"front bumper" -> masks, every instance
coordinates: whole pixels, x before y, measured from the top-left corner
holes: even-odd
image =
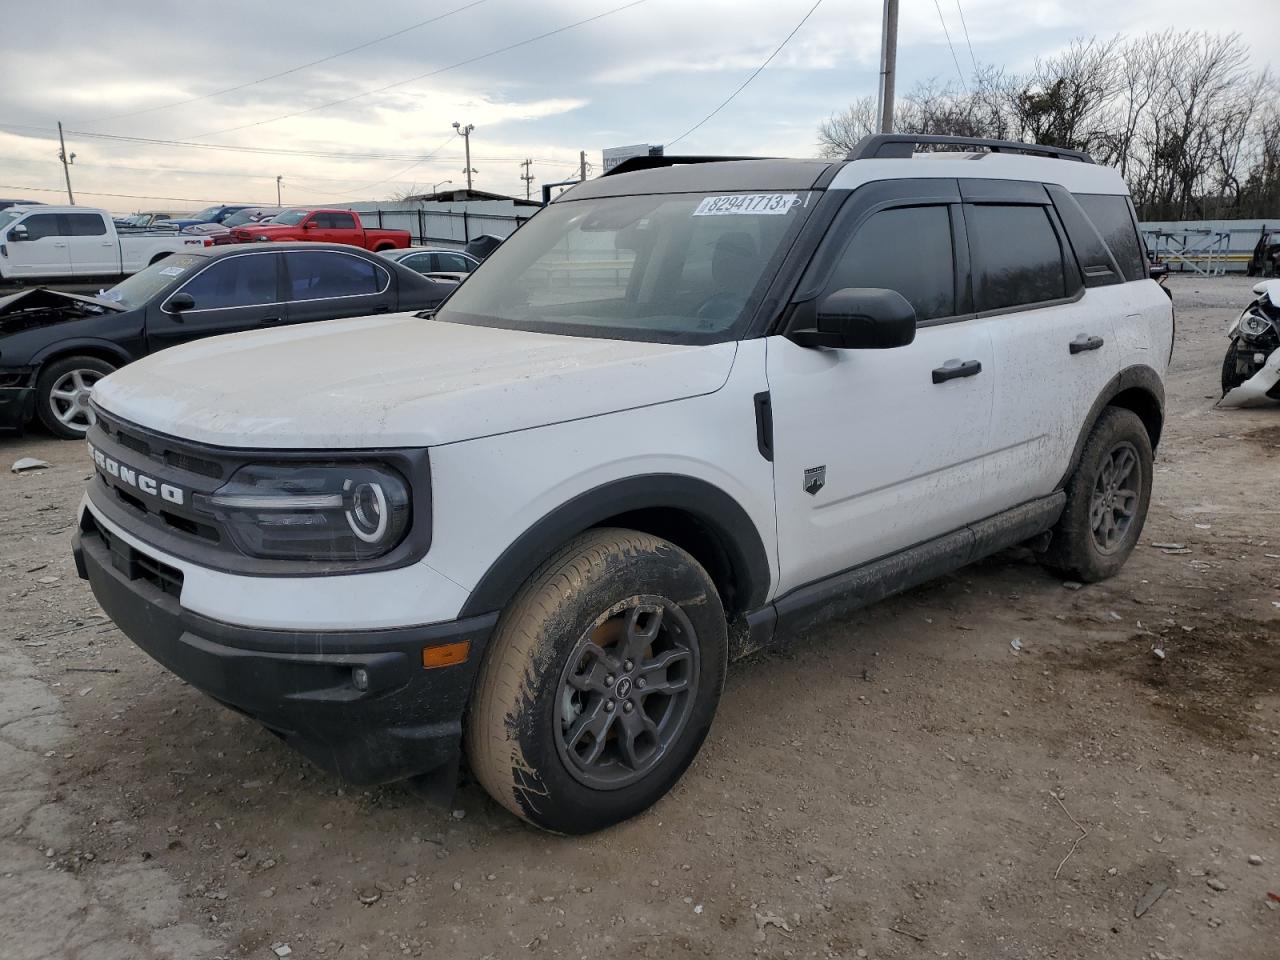
[[[455,766],[461,754],[461,720],[480,660],[498,614],[427,626],[343,632],[294,631],[243,627],[207,618],[180,606],[181,573],[97,526],[88,512],[74,538],[75,562],[81,577],[88,580],[102,609],[133,642],[176,675],[220,702],[261,722],[321,767],[355,784],[383,783]],[[464,663],[428,670],[423,668],[423,647],[469,640],[471,652]],[[368,676],[367,690],[356,689],[352,672],[362,667]]]
[[[36,392],[34,387],[0,387],[0,430],[21,430],[34,417]]]

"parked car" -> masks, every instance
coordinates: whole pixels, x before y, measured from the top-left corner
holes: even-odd
[[[267,224],[252,224],[232,228],[232,236],[236,242],[291,241],[305,241],[343,243],[378,252],[395,248],[407,248],[411,242],[411,234],[405,230],[364,228],[357,213],[349,210],[292,208],[278,214]]]
[[[1256,296],[1232,323],[1227,332],[1230,341],[1221,370],[1222,406],[1249,406],[1280,400],[1280,279],[1260,281],[1251,288]]]
[[[219,334],[353,316],[435,308],[457,285],[449,281],[432,279],[368,253],[347,247],[309,244],[254,248],[228,247],[179,254],[143,270],[94,298],[36,288],[0,299],[0,428],[20,428],[35,415],[57,437],[82,437],[96,418],[89,398],[98,380],[118,367],[165,348]]]
[[[191,218],[188,213],[173,213],[157,211],[147,211],[132,214],[126,217],[113,219],[118,227],[141,229],[157,226],[163,223],[171,223]]]
[[[14,206],[37,206],[44,205],[38,201],[24,200],[0,199],[0,212]]]
[[[232,204],[228,205],[214,205],[206,208],[193,215],[192,219],[201,222],[223,223],[235,214],[246,209],[256,209],[253,205],[245,204]]]
[[[467,242],[464,249],[467,254],[481,261],[485,259],[503,242],[503,238],[492,235],[482,234]]]
[[[290,208],[278,207],[274,208],[268,207],[246,207],[227,218],[223,223],[228,229],[254,223],[264,222]]]
[[[709,731],[730,659],[1016,544],[1029,543],[1054,575],[1091,583],[1117,573],[1138,541],[1149,504],[1173,329],[1171,301],[1149,276],[1123,178],[1075,151],[992,141],[884,135],[864,139],[847,161],[751,160],[681,164],[607,175],[574,186],[522,225],[429,319],[409,316],[250,334],[153,356],[102,381],[93,399],[102,416],[88,435],[95,467],[76,533],[76,567],[122,632],[193,686],[261,721],[317,763],[359,784],[413,776],[448,790],[464,750],[476,779],[508,810],[543,828],[576,835],[614,824],[654,804],[686,770]],[[965,153],[912,153],[917,143],[963,145]]]
[[[32,279],[114,279],[133,273],[174,253],[198,250],[211,245],[211,241],[170,231],[119,232],[110,215],[104,210],[85,207],[40,205],[36,207],[13,207],[0,212],[0,281],[22,281]]]
[[[447,277],[461,282],[480,264],[479,260],[461,251],[452,249],[412,246],[407,248],[381,251],[381,255],[400,263],[424,275]]]

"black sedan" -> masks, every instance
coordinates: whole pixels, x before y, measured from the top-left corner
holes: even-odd
[[[213,248],[170,256],[92,298],[37,287],[0,299],[0,429],[20,429],[35,416],[57,437],[82,438],[96,418],[88,401],[95,382],[118,367],[163,348],[219,334],[311,321],[434,308],[458,285],[450,280],[428,277],[379,256],[351,246],[308,243]]]

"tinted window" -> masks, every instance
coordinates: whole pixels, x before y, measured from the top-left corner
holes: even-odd
[[[342,213],[322,213],[317,215],[316,219],[319,227],[333,229],[354,229],[356,225],[354,219],[353,215]]]
[[[278,254],[253,254],[231,257],[218,261],[192,279],[180,291],[192,295],[197,310],[259,305],[278,301],[276,269]]]
[[[1148,277],[1143,246],[1135,225],[1126,196],[1077,194],[1074,196],[1111,250],[1126,280],[1140,280]]]
[[[106,227],[102,217],[94,214],[64,214],[68,222],[68,236],[101,236],[106,234]]]
[[[432,264],[432,254],[421,253],[401,258],[398,262],[407,267],[417,272],[422,273],[430,272],[435,269]]]
[[[437,261],[436,269],[440,271],[466,273],[472,270],[472,262],[459,254],[445,253],[435,254]]]
[[[176,254],[168,257],[139,271],[100,295],[102,299],[112,300],[129,309],[144,305],[155,295],[185,275],[189,275],[206,262],[206,258],[200,255]]]
[[[875,214],[860,227],[836,266],[826,292],[852,287],[886,288],[897,291],[911,303],[919,321],[955,314],[953,246],[949,211],[943,206],[924,206],[886,210]]]
[[[999,309],[1063,298],[1066,288],[1061,247],[1057,235],[1045,209],[1039,206],[969,205],[965,213],[976,281],[977,307],[979,311]]]
[[[293,252],[285,254],[291,283],[291,299],[306,300],[377,294],[386,286],[388,279],[386,272],[372,263],[357,257],[339,253],[321,252]]]
[[[22,225],[26,227],[29,238],[33,240],[64,235],[60,230],[59,217],[54,214],[36,214],[28,217]]]

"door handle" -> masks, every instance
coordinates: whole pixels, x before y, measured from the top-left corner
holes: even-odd
[[[372,314],[378,314],[390,312],[390,305],[386,304],[381,304],[376,306],[372,310]]]
[[[277,323],[281,321],[281,317],[277,316],[271,317],[265,317],[261,319],[260,323]]]
[[[942,366],[932,371],[932,379],[934,384],[940,384],[953,379],[976,376],[982,369],[980,361],[974,360],[960,361],[956,359],[949,360]]]
[[[1104,345],[1104,341],[1102,337],[1096,336],[1088,336],[1084,334],[1079,334],[1069,345],[1069,351],[1071,355],[1099,349]]]

